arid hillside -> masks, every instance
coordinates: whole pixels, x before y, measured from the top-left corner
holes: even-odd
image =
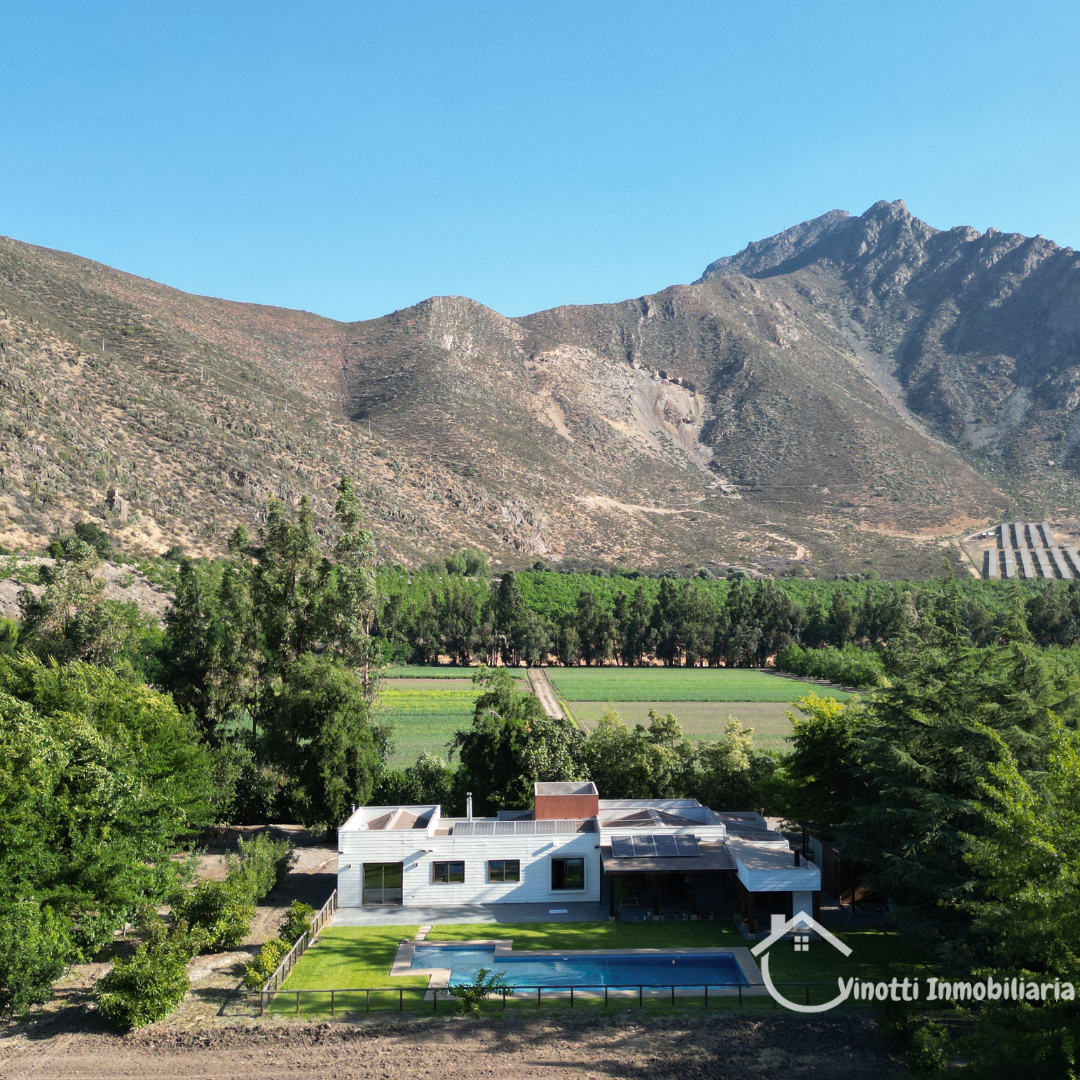
[[[711,264],[697,282],[618,304],[566,307],[512,320],[463,297],[436,297],[376,320],[346,324],[299,312],[192,296],[62,253],[0,239],[0,544],[35,547],[83,516],[108,521],[122,544],[134,550],[218,550],[236,521],[257,524],[269,494],[293,501],[308,493],[325,519],[342,472],[357,478],[384,555],[411,565],[465,544],[487,549],[498,566],[578,560],[658,567],[823,575],[876,568],[883,576],[925,576],[960,558],[957,537],[1004,516],[1071,521],[1080,481],[1080,255],[1044,240],[964,229],[934,231],[897,203],[877,203],[859,218],[835,211]],[[129,503],[126,522],[104,500],[114,485]]]

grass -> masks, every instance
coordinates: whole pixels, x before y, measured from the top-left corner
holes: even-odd
[[[330,927],[323,931],[316,944],[303,955],[284,985],[284,991],[307,990],[394,988],[385,994],[335,995],[335,1006],[342,1011],[399,1009],[430,1011],[432,1005],[423,998],[428,976],[389,977],[389,973],[400,939],[415,937],[416,926],[364,927]],[[515,951],[541,950],[727,947],[749,946],[732,921],[687,923],[594,923],[462,924],[436,925],[428,936],[429,942],[511,938]],[[836,935],[854,950],[848,959],[824,942],[813,942],[808,953],[795,953],[792,942],[782,942],[769,949],[771,975],[775,983],[824,983],[809,988],[811,1002],[827,1001],[837,994],[837,977],[874,981],[919,976],[925,979],[932,971],[934,958],[914,951],[895,934],[878,928],[843,932]],[[302,1015],[318,1015],[330,1011],[329,995],[301,997],[299,1010]],[[270,1009],[277,1014],[296,1011],[296,999],[275,998]],[[774,1007],[773,1000],[745,998],[743,1007]],[[645,1007],[656,1011],[671,1008],[665,999],[646,1000]],[[791,1000],[805,1000],[805,986],[785,988]],[[715,1007],[738,1005],[736,998],[711,999]],[[600,1008],[598,1002],[579,999],[581,1007]],[[523,999],[510,1004],[535,1005],[533,998]],[[565,999],[547,1002],[556,1007],[566,1007]],[[501,1001],[494,999],[488,1008],[501,1008]],[[693,1005],[693,1001],[680,1001],[680,1008]],[[395,992],[399,986],[407,991],[403,996]],[[456,1006],[448,1004],[439,1007],[451,1011]]]
[[[514,951],[542,950],[619,949],[657,948],[729,947],[746,945],[745,941],[733,922],[725,920],[712,922],[663,922],[659,923],[609,922],[498,924],[454,924],[436,925],[428,935],[429,942],[493,938],[512,939]]]
[[[915,951],[893,932],[878,928],[837,933],[838,937],[854,951],[847,959],[825,942],[814,942],[807,953],[795,953],[793,942],[781,942],[770,949],[770,972],[774,981],[826,980],[835,983],[837,978],[856,976],[861,980],[889,980],[893,977],[925,977],[933,972],[936,962],[933,956]]]
[[[787,749],[786,737],[791,733],[791,723],[786,714],[794,708],[789,702],[728,702],[724,703],[675,701],[616,701],[611,703],[626,723],[649,725],[648,711],[653,707],[662,714],[670,712],[676,716],[685,735],[694,740],[714,740],[722,736],[729,716],[735,716],[747,727],[753,729],[755,747],[765,750]],[[609,703],[592,701],[572,701],[567,703],[576,720],[588,729],[594,728]]]
[[[605,701],[783,702],[793,701],[812,692],[846,701],[850,694],[799,680],[786,679],[755,670],[712,668],[630,668],[608,667],[590,668],[546,668],[549,678],[564,699],[571,702]]]
[[[287,978],[285,988],[292,990],[309,990],[337,988],[359,988],[397,986],[427,986],[428,976],[409,976],[391,980],[389,974],[400,940],[413,938],[418,930],[418,926],[328,927],[321,932],[314,945],[306,951]]]
[[[425,751],[447,758],[446,745],[458,731],[471,725],[477,689],[394,689],[393,684],[388,682],[380,693],[385,718],[393,725],[394,752],[390,760],[391,765],[400,766],[411,765]]]
[[[388,680],[401,679],[470,679],[479,668],[445,665],[400,665],[388,667],[383,676]],[[516,668],[509,668],[511,675],[516,679],[526,679],[525,669]]]

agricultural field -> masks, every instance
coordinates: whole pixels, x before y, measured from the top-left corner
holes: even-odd
[[[545,668],[546,674],[578,723],[589,729],[595,726],[610,701],[628,724],[647,724],[649,708],[675,715],[688,738],[709,741],[722,735],[729,715],[754,729],[755,746],[768,750],[782,750],[791,725],[786,713],[794,708],[793,702],[811,691],[845,701],[850,695],[841,690],[753,670],[674,668]],[[381,718],[393,726],[394,751],[390,763],[399,768],[413,763],[424,751],[447,758],[447,745],[456,732],[471,725],[474,703],[479,690],[472,682],[470,668],[412,665],[389,668],[380,689]],[[524,668],[510,669],[521,691],[528,689]]]
[[[549,668],[546,672],[577,722],[588,729],[594,727],[610,702],[628,725],[648,724],[649,709],[676,716],[685,735],[696,741],[714,740],[723,734],[728,718],[734,716],[754,731],[755,747],[764,750],[783,750],[792,727],[788,713],[794,709],[794,701],[811,692],[845,701],[850,694],[826,686],[752,670],[737,669],[655,668]]]
[[[599,701],[686,702],[791,702],[811,692],[845,701],[850,695],[843,691],[752,669],[702,668],[670,668],[582,667],[568,668],[548,667],[546,673],[560,695],[569,702]]]
[[[472,683],[470,668],[409,665],[388,668],[379,692],[381,720],[392,724],[394,748],[389,764],[396,767],[411,765],[425,751],[447,759],[446,745],[458,731],[471,725],[475,700],[481,690]],[[520,690],[528,690],[524,669],[511,669]]]
[[[448,665],[398,665],[386,668],[383,678],[389,681],[401,679],[442,679],[471,681],[473,674],[480,668]],[[516,679],[526,679],[525,669],[520,668],[509,668],[511,675]]]
[[[385,681],[379,695],[381,706],[380,719],[391,724],[394,749],[389,764],[398,767],[410,766],[425,750],[446,760],[448,743],[457,731],[470,726],[478,690],[466,681],[453,683],[451,688],[446,688],[446,680],[403,679]]]
[[[676,717],[684,734],[694,741],[712,741],[722,735],[728,718],[733,716],[740,720],[744,727],[753,729],[754,744],[757,749],[775,751],[789,748],[785,741],[791,730],[791,722],[787,714],[796,710],[794,704],[785,702],[720,702],[655,701],[651,702],[624,701],[612,703],[623,720],[630,726],[637,724],[649,726],[649,709],[654,708],[662,714],[671,713]],[[567,702],[567,706],[578,724],[589,729],[595,727],[607,706],[608,702]]]

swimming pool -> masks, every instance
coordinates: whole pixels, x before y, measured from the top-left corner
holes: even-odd
[[[495,956],[494,946],[458,946],[416,945],[411,964],[412,969],[451,969],[450,987],[471,982],[480,968],[502,972],[509,986],[672,986],[687,985],[732,986],[748,984],[734,956],[725,952],[588,955],[564,953]]]

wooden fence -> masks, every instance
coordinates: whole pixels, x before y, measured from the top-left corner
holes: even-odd
[[[266,995],[277,992],[298,960],[306,950],[316,939],[321,929],[330,919],[337,908],[337,890],[335,889],[326,903],[312,919],[309,930],[301,936],[264,985],[260,993],[262,1001],[266,1002]]]

